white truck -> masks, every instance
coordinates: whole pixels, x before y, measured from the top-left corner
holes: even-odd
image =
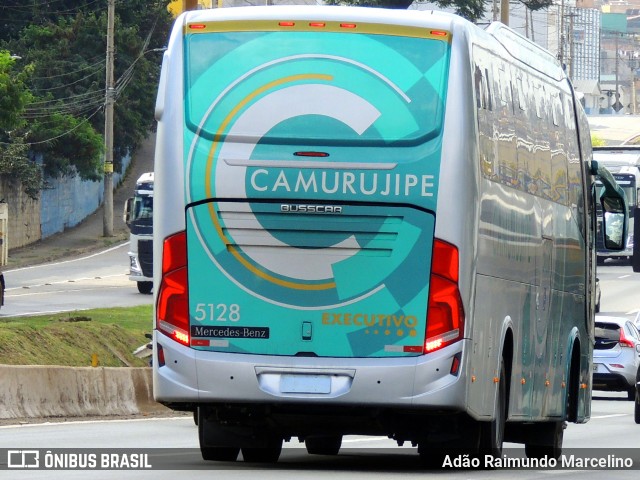
[[[617,183],[621,187],[625,194],[629,211],[629,223],[628,234],[625,240],[625,249],[621,251],[615,251],[605,248],[604,239],[601,227],[602,219],[602,209],[597,207],[597,220],[598,224],[596,242],[598,264],[604,264],[605,258],[632,260],[634,248],[634,212],[638,205],[640,186],[640,146],[630,145],[621,145],[617,146],[593,147],[593,158],[602,166],[606,167],[612,174]],[[602,183],[597,182],[595,187],[600,188]]]
[[[130,246],[128,254],[130,261],[130,280],[137,282],[138,291],[143,294],[151,294],[153,287],[153,199],[154,172],[149,172],[141,175],[137,181],[133,197],[127,199],[124,208],[123,218],[130,230]]]
[[[0,203],[0,306],[4,305],[5,283],[4,275],[1,269],[7,265],[8,257],[8,205],[5,203]]]

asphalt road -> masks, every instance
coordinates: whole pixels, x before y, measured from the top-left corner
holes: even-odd
[[[119,306],[132,306],[152,303],[152,296],[138,293],[135,282],[128,280],[128,241],[113,247],[77,258],[6,271],[5,276],[7,286],[5,296],[5,304],[0,311],[0,317],[33,315]]]
[[[597,267],[597,275],[600,280],[602,294],[601,301],[601,314],[608,314],[626,316],[630,318],[635,318],[636,313],[640,310],[640,274],[634,273],[631,266],[627,263],[622,261],[606,260],[605,264]]]
[[[6,478],[17,479],[116,479],[126,478],[164,480],[179,477],[193,479],[253,479],[258,475],[261,480],[300,479],[356,479],[360,480],[423,478],[436,477],[441,480],[492,479],[547,479],[551,478],[591,480],[612,479],[637,479],[640,466],[640,426],[634,423],[632,413],[633,403],[620,398],[617,394],[597,395],[593,403],[592,419],[584,425],[570,425],[565,432],[565,454],[590,458],[612,454],[621,458],[634,457],[637,469],[601,470],[550,470],[540,469],[524,470],[504,469],[471,471],[448,468],[441,471],[427,471],[420,463],[415,450],[409,446],[398,448],[393,441],[380,437],[348,436],[343,441],[343,448],[337,457],[308,455],[301,444],[295,439],[285,445],[279,463],[271,465],[245,463],[241,459],[234,463],[204,462],[198,453],[197,428],[190,417],[155,419],[91,422],[70,422],[39,425],[0,427],[0,478],[4,478],[2,468],[4,449],[72,449],[68,452],[102,452],[102,450],[77,450],[120,448],[129,453],[142,452],[146,449],[167,449],[150,451],[149,463],[157,469],[142,471],[78,471],[12,470]],[[506,452],[509,457],[523,456],[521,447],[508,443]],[[636,450],[624,450],[634,446]]]

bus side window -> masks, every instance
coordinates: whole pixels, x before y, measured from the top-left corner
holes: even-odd
[[[484,82],[486,86],[486,97],[487,101],[486,108],[491,111],[493,110],[492,93],[491,83],[491,79],[487,68],[485,68],[485,77],[484,77],[486,81]]]
[[[552,103],[550,106],[553,123],[550,127],[552,143],[552,158],[551,162],[553,189],[553,200],[563,205],[568,205],[568,194],[569,186],[567,162],[566,141],[566,136],[565,125],[558,125],[558,118],[562,118],[562,103],[560,100],[560,92],[555,92],[552,96]]]
[[[587,238],[586,234],[584,218],[583,190],[582,173],[580,159],[575,153],[568,155],[568,168],[569,196],[568,200],[574,218],[578,225],[583,238]],[[576,123],[574,110],[571,97],[567,95],[563,95],[565,99],[566,119],[566,130],[567,152],[576,152],[578,149],[578,132],[575,127]],[[584,152],[587,148],[591,149],[591,141],[587,132],[579,132],[582,136],[581,141]]]
[[[476,107],[479,109],[483,108],[483,92],[482,83],[483,81],[482,76],[482,72],[479,66],[476,63],[474,73],[474,83],[476,99]]]

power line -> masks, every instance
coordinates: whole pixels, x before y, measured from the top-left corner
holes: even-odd
[[[100,59],[94,63],[81,68],[74,71],[61,73],[61,74],[45,76],[34,76],[30,77],[30,80],[48,80],[58,78],[75,74],[93,68],[97,66],[101,66],[101,69],[104,69],[104,60],[101,56],[97,56],[90,60],[91,61],[96,59]],[[69,61],[66,63],[75,64],[75,62]]]
[[[74,131],[82,125],[86,123],[102,109],[100,108],[96,109],[91,115],[81,121],[76,125],[70,129],[63,133],[51,138],[45,140],[34,142],[28,142],[24,144],[30,146],[41,144],[49,143],[60,138],[69,134]]]
[[[37,10],[44,11],[49,15],[64,15],[73,14],[83,10],[87,7],[100,2],[103,0],[94,0],[71,8],[67,8],[59,10],[49,10],[48,8],[53,4],[62,2],[65,0],[44,0],[39,4],[35,4],[35,2],[28,5],[0,5],[0,10],[5,10],[24,11],[22,12]]]
[[[46,88],[35,88],[39,92],[43,92],[57,90],[67,88],[71,86],[79,83],[97,74],[102,72],[104,70],[105,66],[102,64],[100,68],[97,69],[83,77],[76,80],[76,81],[62,85]]]

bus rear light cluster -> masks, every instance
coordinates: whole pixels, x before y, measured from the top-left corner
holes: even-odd
[[[156,312],[156,328],[183,345],[189,345],[189,324],[188,301],[187,270],[186,239],[186,233],[182,231],[165,239],[163,247],[162,268],[162,276],[158,293]]]
[[[463,338],[464,330],[464,311],[458,285],[459,256],[457,248],[449,243],[436,239],[434,245],[427,316],[427,323],[424,347],[424,353],[432,353]]]

